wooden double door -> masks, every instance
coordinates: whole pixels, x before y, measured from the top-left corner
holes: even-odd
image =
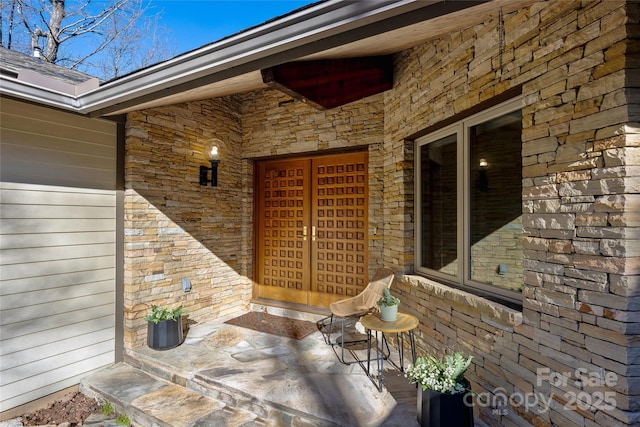
[[[356,295],[368,284],[368,171],[366,151],[308,158],[263,161],[258,163],[256,169],[256,275],[258,286],[258,297],[304,304],[314,306],[328,306],[331,302]]]

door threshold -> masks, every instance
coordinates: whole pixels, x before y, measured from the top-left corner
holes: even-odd
[[[253,298],[251,302],[253,310],[260,310],[262,306],[268,313],[270,308],[277,309],[277,311],[306,313],[325,317],[331,315],[329,308],[323,307],[311,306],[303,304],[282,301],[263,298]],[[275,312],[270,314],[276,314]]]

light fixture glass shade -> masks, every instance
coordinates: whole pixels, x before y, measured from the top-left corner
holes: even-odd
[[[223,144],[222,141],[216,138],[211,138],[208,142],[204,144],[204,154],[207,158],[211,167],[204,166],[200,166],[199,171],[199,181],[200,185],[206,186],[209,184],[215,188],[218,184],[218,166],[220,162],[219,155],[219,147]],[[208,177],[210,173],[211,178]]]
[[[222,141],[216,138],[212,138],[206,143],[204,148],[205,150],[205,154],[208,160],[219,160],[219,149],[222,144]]]

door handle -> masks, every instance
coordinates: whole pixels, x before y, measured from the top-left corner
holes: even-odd
[[[312,226],[312,241],[315,241],[316,239],[316,226]]]
[[[303,226],[303,241],[306,241],[307,239],[307,226]]]

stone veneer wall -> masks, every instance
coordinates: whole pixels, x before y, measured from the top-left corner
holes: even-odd
[[[385,240],[385,262],[409,274],[413,267],[413,143],[404,138],[521,84],[524,100],[522,145],[523,171],[524,285],[522,313],[417,276],[404,275],[395,287],[406,310],[420,316],[418,343],[420,351],[437,355],[454,348],[475,355],[469,375],[474,391],[489,397],[502,395],[508,400],[475,405],[484,420],[492,426],[553,425],[571,426],[636,425],[640,422],[640,343],[638,339],[640,311],[638,191],[640,187],[638,116],[638,3],[607,1],[549,1],[504,14],[503,39],[499,35],[501,24],[496,19],[413,48],[397,56],[395,86],[385,97],[385,218],[392,223]],[[589,374],[589,382],[579,376]]]
[[[255,159],[273,156],[316,155],[360,147],[368,151],[369,179],[369,273],[371,278],[377,268],[384,266],[383,245],[385,230],[388,225],[383,217],[383,154],[382,150],[383,134],[383,95],[372,96],[328,111],[320,111],[302,102],[293,102],[290,97],[274,90],[267,89],[242,95],[243,157]]]
[[[273,90],[261,90],[239,96],[190,103],[130,113],[127,118],[125,173],[125,346],[129,348],[143,345],[146,337],[146,323],[143,319],[152,304],[184,305],[189,313],[189,319],[198,322],[213,319],[248,307],[252,294],[253,159],[281,155],[316,155],[336,149],[363,147],[369,154],[369,229],[374,230],[369,237],[370,275],[383,264],[382,250],[385,224],[382,215],[383,183],[382,179],[383,95],[378,95],[334,110],[321,112]],[[198,185],[198,167],[207,164],[204,145],[213,137],[222,140],[217,189]],[[183,277],[191,279],[192,291],[183,293],[181,282]]]
[[[128,346],[142,345],[145,333],[143,317],[149,303],[184,303],[193,319],[209,319],[241,308],[251,297],[252,168],[250,158],[304,154],[346,147],[367,146],[370,157],[370,220],[371,270],[382,264],[404,273],[393,287],[407,310],[420,316],[419,351],[438,354],[448,349],[462,349],[475,355],[469,376],[477,393],[523,397],[525,393],[551,401],[528,407],[516,400],[504,406],[477,405],[477,410],[489,425],[630,425],[639,420],[640,403],[638,323],[640,308],[640,282],[637,277],[638,235],[638,113],[637,109],[638,63],[624,55],[637,54],[639,4],[616,1],[551,1],[504,13],[504,26],[495,19],[397,54],[394,90],[323,113],[271,90],[129,114],[127,126],[126,191],[125,339]],[[526,106],[523,110],[523,172],[524,272],[523,311],[517,311],[413,274],[414,145],[405,138],[520,85]],[[216,189],[197,185],[197,167],[204,162],[202,142],[216,136],[227,143],[221,150],[220,186]],[[603,375],[604,386],[576,384],[576,368]],[[607,401],[596,401],[598,392],[615,392],[615,409],[602,409]],[[195,290],[182,294],[179,278],[190,277]],[[584,399],[577,407],[574,396]]]
[[[152,304],[175,306],[182,304],[188,311],[190,321],[198,322],[232,313],[248,306],[251,295],[251,209],[252,167],[241,156],[240,100],[230,97],[129,113],[126,126],[125,190],[125,325],[125,347],[143,346],[146,336],[146,323],[143,319]],[[199,186],[199,165],[208,165],[204,145],[212,138],[221,139],[218,187]],[[191,280],[192,291],[188,292],[182,290],[182,277]]]

